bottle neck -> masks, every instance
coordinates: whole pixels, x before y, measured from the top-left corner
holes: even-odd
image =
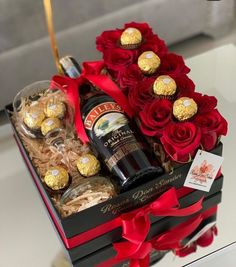
[[[69,56],[66,56],[62,58],[61,57],[60,62],[61,66],[63,71],[65,75],[72,78],[76,78],[80,76],[82,70],[79,64],[74,58]]]
[[[81,68],[79,64],[73,57],[69,56],[66,56],[62,58],[61,57],[60,62],[61,66],[65,75],[71,78],[76,78],[80,76],[81,72]],[[80,91],[79,93],[82,107],[91,97],[92,97],[98,94],[102,94],[100,92],[100,90],[98,90],[92,85],[88,83],[87,83],[80,85]]]

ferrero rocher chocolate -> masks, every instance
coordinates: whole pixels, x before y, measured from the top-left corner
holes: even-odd
[[[33,106],[31,107],[29,107],[27,111],[25,113],[23,119],[24,122],[27,127],[33,130],[39,130],[44,119],[45,119],[45,115],[42,108],[41,110],[39,107]]]
[[[57,166],[50,168],[46,173],[44,177],[44,181],[47,186],[51,189],[57,191],[55,190],[60,190],[66,188],[68,185],[70,180],[69,178],[69,174],[67,171],[67,170],[60,166]]]
[[[61,121],[57,118],[48,118],[44,120],[41,125],[41,131],[44,136],[45,136],[49,133],[57,129],[60,129],[61,127]]]
[[[170,98],[175,94],[177,87],[176,83],[174,79],[167,75],[160,75],[155,81],[153,85],[153,90],[154,94],[161,98]]]
[[[138,65],[141,70],[144,74],[151,75],[155,73],[160,65],[161,61],[160,59],[154,52],[150,51],[146,51],[141,54],[138,59]]]
[[[88,154],[86,154],[78,158],[76,165],[77,164],[78,169],[81,174],[82,175],[87,177],[92,176],[96,174],[100,171],[100,163],[94,155]]]
[[[43,110],[44,108],[44,103],[36,100],[37,101],[32,101],[31,105],[30,103],[30,108],[33,107],[38,108]]]
[[[125,29],[121,35],[120,40],[121,46],[128,49],[136,48],[141,44],[142,40],[142,35],[140,31],[138,29],[130,27],[130,28]]]
[[[64,103],[61,101],[49,100],[48,103],[47,103],[44,111],[47,117],[56,118],[63,118],[65,113],[66,108]]]
[[[189,119],[194,116],[197,112],[198,108],[196,103],[192,98],[186,97],[181,97],[174,102],[173,107],[173,115],[180,121],[184,121]]]

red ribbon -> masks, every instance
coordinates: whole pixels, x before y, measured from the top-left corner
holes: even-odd
[[[116,264],[125,260],[130,260],[130,267],[148,267],[150,260],[150,253],[152,249],[159,250],[173,250],[181,246],[180,242],[193,232],[199,226],[202,221],[203,217],[200,215],[194,217],[164,233],[154,238],[150,241],[147,241],[139,244],[135,244],[130,242],[122,242],[113,244],[114,248],[118,254],[113,258],[96,266],[97,267],[110,267]]]
[[[148,234],[150,227],[150,222],[149,215],[158,216],[186,216],[191,215],[201,210],[202,206],[203,196],[199,201],[192,205],[188,207],[181,209],[177,196],[176,188],[171,188],[160,196],[158,199],[145,206],[133,211],[124,214],[120,216],[122,222],[122,226],[123,230],[122,237],[127,240],[135,244],[139,244],[143,242],[146,238]]]
[[[176,188],[171,188],[160,196],[158,199],[137,210],[126,213],[120,216],[123,230],[122,237],[127,240],[126,242],[114,243],[113,246],[117,252],[117,256],[110,261],[119,261],[127,259],[131,259],[130,264],[131,267],[145,267],[149,266],[149,254],[153,248],[161,250],[173,249],[180,246],[180,240],[191,233],[200,224],[201,220],[199,216],[193,220],[193,222],[184,223],[159,237],[153,241],[145,242],[150,229],[150,222],[149,215],[158,216],[186,216],[191,215],[199,211],[202,207],[203,198],[194,204],[186,208],[180,209],[180,205],[177,196]],[[111,266],[112,262],[106,262],[105,264],[98,267],[107,266]]]
[[[178,251],[183,248],[181,241],[183,240],[195,231],[203,220],[215,214],[217,210],[217,206],[215,206],[195,216],[182,223],[166,232],[156,237],[149,241],[144,242],[139,244],[135,244],[130,242],[122,242],[113,244],[115,251],[116,249],[117,254],[114,258],[107,260],[107,261],[97,265],[96,267],[110,267],[121,262],[125,260],[130,260],[130,267],[148,267],[150,260],[150,252],[154,249],[159,251],[164,250],[174,250],[176,255],[178,255]]]
[[[214,239],[215,238],[213,237],[217,235],[217,228],[215,225],[213,226],[199,237],[196,241],[194,241],[186,246],[182,246],[176,249],[174,254],[180,257],[184,257],[195,252],[196,252],[198,246],[203,247],[205,247],[210,246]],[[205,218],[211,216],[217,212],[217,206],[216,206],[203,213],[203,214]]]
[[[183,223],[167,232],[162,234],[158,237],[148,242],[141,242],[138,244],[136,244],[129,242],[114,243],[113,246],[117,253],[116,259],[119,260],[131,259],[130,267],[145,267],[149,266],[149,256],[152,249],[159,250],[170,250],[178,248],[181,246],[180,241],[182,240],[192,233],[199,226],[202,221],[202,217],[200,215]]]
[[[67,94],[68,99],[73,107],[75,116],[74,121],[78,136],[83,143],[89,142],[89,140],[85,130],[81,116],[80,100],[79,93],[79,89],[81,85],[88,82],[97,87],[111,97],[124,110],[129,117],[132,117],[134,113],[130,106],[128,101],[126,97],[113,81],[106,75],[102,75],[101,72],[105,64],[101,61],[95,61],[93,62],[87,62],[83,63],[84,70],[81,75],[77,78],[71,78],[63,76],[57,75],[52,77],[50,88],[54,89],[57,88],[61,90]]]

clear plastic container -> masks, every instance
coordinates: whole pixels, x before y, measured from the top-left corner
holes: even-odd
[[[60,202],[61,205],[64,205],[73,210],[73,212],[78,212],[98,204],[107,200],[115,196],[116,194],[115,188],[110,179],[105,177],[99,176],[94,176],[94,177],[82,179],[74,185],[69,188],[62,196]]]

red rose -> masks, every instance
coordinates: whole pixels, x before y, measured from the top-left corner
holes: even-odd
[[[104,31],[101,35],[96,38],[96,49],[103,53],[107,51],[108,50],[115,48],[120,48],[120,37],[122,33],[126,28],[133,27],[139,29],[142,34],[144,40],[148,40],[150,38],[154,35],[152,31],[152,30],[147,23],[140,23],[130,22],[132,23],[127,23],[124,25],[124,29],[120,29]],[[136,52],[137,52],[137,49],[131,51]]]
[[[146,103],[143,109],[139,114],[139,115],[141,122],[140,128],[144,135],[150,136],[161,137],[164,129],[171,121],[172,115],[172,105],[171,101],[167,100],[162,100],[156,99],[150,103]]]
[[[200,144],[201,137],[201,133],[198,127],[196,127],[193,123],[189,122],[183,122],[181,123],[172,123],[170,124],[164,129],[163,134],[161,138],[161,142],[167,154],[174,160],[180,162],[188,162],[190,158],[194,156],[196,151]]]
[[[205,150],[209,151],[210,150],[214,148],[218,140],[218,137],[222,135],[226,135],[227,133],[227,122],[221,115],[216,108],[213,110],[207,113],[201,114],[197,114],[193,122],[201,129],[202,134],[201,143]]]
[[[120,88],[125,92],[129,92],[127,91],[133,89],[138,82],[144,79],[144,76],[141,71],[137,64],[132,64],[119,73],[119,76],[117,80],[118,83]]]
[[[162,58],[161,56],[161,63],[160,68],[158,72],[163,75],[172,75],[173,77],[178,76],[181,74],[187,74],[190,70],[185,64],[183,58],[183,57],[173,53],[167,53],[169,54],[165,54]]]
[[[198,113],[200,114],[207,113],[213,110],[217,105],[217,99],[213,96],[203,95],[200,93],[195,92],[189,97],[192,97],[197,104],[198,106]]]
[[[97,50],[98,50],[103,53],[104,52],[109,49],[117,47],[117,45],[119,41],[120,37],[122,33],[122,30],[118,30],[120,29],[116,30],[112,30],[104,31],[101,35],[96,38],[96,46]]]
[[[164,56],[167,52],[168,50],[166,45],[165,42],[156,35],[151,35],[153,36],[149,36],[149,38],[143,41],[145,42],[140,46],[139,51],[140,49],[140,55],[143,52],[148,51],[152,51],[158,55],[160,57]]]
[[[143,108],[146,103],[150,103],[154,98],[152,92],[152,88],[154,80],[150,78],[147,78],[143,81],[138,82],[135,86],[128,91],[128,98],[130,105],[134,110],[136,112],[138,112],[143,109]]]
[[[181,76],[172,77],[175,81],[178,89],[177,98],[179,98],[183,96],[188,96],[193,94],[195,89],[195,85],[191,79],[186,75],[179,75]],[[171,74],[170,76],[172,76]]]
[[[115,49],[105,51],[103,55],[103,57],[105,64],[108,68],[109,69],[115,71],[121,71],[125,68],[133,63],[134,63],[135,59],[134,55],[132,51],[119,48],[113,48]]]

